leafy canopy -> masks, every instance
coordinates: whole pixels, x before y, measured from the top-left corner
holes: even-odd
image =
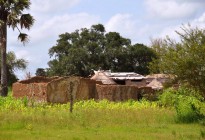
[[[90,29],[84,28],[71,33],[65,33],[60,35],[56,45],[49,49],[49,55],[55,59],[48,62],[49,67],[48,71],[50,75],[57,75],[62,76],[69,75],[88,76],[91,72],[92,68],[96,70],[101,69],[107,70],[109,69],[113,71],[133,72],[137,72],[143,74],[148,74],[149,72],[148,68],[148,64],[152,59],[155,55],[151,49],[146,46],[142,44],[131,45],[131,40],[123,37],[117,32],[110,32],[106,33],[103,24],[99,24],[93,25]]]
[[[158,59],[155,59],[150,65],[152,72],[159,72],[163,73],[176,75],[177,79],[182,83],[187,84],[203,91],[205,91],[205,52],[205,29],[193,28],[190,26],[186,27],[184,26],[181,28],[184,32],[177,32],[181,40],[180,42],[177,42],[168,38],[164,40],[155,40],[152,46],[158,56]]]

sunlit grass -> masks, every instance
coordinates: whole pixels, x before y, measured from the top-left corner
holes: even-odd
[[[205,139],[205,129],[204,124],[200,123],[184,124],[175,122],[176,114],[173,108],[158,107],[157,103],[145,101],[138,102],[136,101],[131,101],[120,103],[109,102],[105,100],[97,102],[92,100],[76,102],[74,106],[73,114],[69,112],[69,104],[60,105],[58,104],[53,105],[44,103],[35,103],[32,105],[24,99],[20,100],[16,100],[11,97],[6,98],[0,98],[0,140],[13,139],[40,139],[44,140],[51,139],[72,139],[76,140],[93,139],[97,139],[101,140],[108,139],[146,139],[154,140],[165,139],[169,140],[182,139]]]

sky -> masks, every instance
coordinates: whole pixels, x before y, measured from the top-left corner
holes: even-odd
[[[29,36],[29,42],[25,46],[17,40],[18,34],[17,30],[8,29],[8,51],[14,51],[17,57],[18,58],[22,58],[28,61],[28,66],[26,70],[22,71],[15,71],[19,79],[24,79],[26,73],[30,72],[34,76],[37,68],[48,68],[47,62],[51,60],[48,54],[49,49],[56,44],[59,35],[68,32],[72,32],[77,29],[88,28],[95,24],[103,24],[107,32],[111,32],[112,31],[120,33],[122,37],[131,39],[132,44],[138,43],[142,43],[149,46],[151,39],[161,38],[165,38],[167,35],[172,38],[177,39],[177,35],[174,31],[180,31],[180,27],[189,23],[192,27],[196,26],[200,28],[205,28],[205,0],[31,0],[30,10],[24,13],[29,13],[35,18],[35,22],[33,26],[29,31],[25,31]]]

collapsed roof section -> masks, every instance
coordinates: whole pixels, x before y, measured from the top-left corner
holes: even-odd
[[[115,82],[104,73],[104,71],[94,71],[95,74],[90,78],[93,80],[100,81],[104,84],[111,84],[109,85],[117,84]]]
[[[95,74],[93,74],[95,75],[90,78],[97,81],[102,81],[103,84],[117,84],[113,81],[120,80],[141,80],[146,79],[145,77],[139,74],[132,72],[118,72],[112,73],[110,70],[106,71],[98,70],[100,71],[94,71]]]

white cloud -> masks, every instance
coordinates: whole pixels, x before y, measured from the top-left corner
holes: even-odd
[[[191,26],[192,25],[196,26],[200,28],[205,28],[205,11],[199,18],[195,19],[191,22]]]
[[[17,41],[18,32],[16,31],[14,32],[11,30],[8,31],[8,41],[9,51],[14,51],[16,54],[18,58],[23,58],[29,62],[28,68],[30,72],[35,73],[35,70],[40,67],[42,68],[46,68],[47,67],[47,63],[49,60],[48,50],[54,45],[59,35],[66,32],[72,32],[78,29],[86,27],[89,27],[94,24],[99,23],[99,17],[85,13],[79,13],[75,14],[69,14],[57,15],[50,18],[44,18],[46,19],[40,21],[36,20],[37,23],[33,26],[29,32],[27,32],[30,37],[30,41],[24,48],[21,43]]]
[[[79,29],[83,27],[87,27],[91,26],[91,25],[99,22],[99,18],[95,16],[87,14],[88,13],[77,13],[79,14],[75,14],[69,15],[67,14],[59,16],[55,16],[43,22],[43,24],[39,26],[35,26],[35,27],[31,29],[31,31],[30,35],[32,39],[32,42],[37,42],[46,40],[50,38],[56,37],[60,34],[67,32],[71,32],[77,29]]]
[[[197,0],[196,1],[192,0],[193,1],[189,0],[188,1],[186,0],[146,0],[145,3],[146,7],[147,5],[147,10],[150,15],[154,18],[172,19],[181,18],[185,18],[193,16],[199,9],[199,8],[203,8],[205,4],[205,1]]]
[[[132,30],[136,23],[137,22],[131,19],[132,17],[131,15],[127,14],[118,14],[114,16],[110,18],[110,19],[105,26],[108,32],[110,31],[114,31],[127,32],[128,34],[132,34],[133,32],[133,30]]]
[[[28,59],[30,55],[28,51],[24,50],[20,50],[16,52],[15,52],[17,59],[21,59],[21,58],[25,59],[26,57]]]
[[[201,28],[205,29],[205,11],[202,15],[197,18],[192,20],[188,23],[182,25],[183,24],[173,25],[162,29],[161,33],[160,33],[154,36],[157,38],[165,38],[166,36],[170,36],[169,37],[178,41],[179,41],[179,37],[177,33],[175,32],[177,31],[181,33],[183,33],[183,30],[180,28],[184,26],[187,27],[188,27],[188,24],[192,27],[190,28],[195,28],[195,27],[199,28],[203,29]]]
[[[72,7],[79,3],[80,0],[31,0],[32,3],[31,8],[33,12],[38,13],[47,13],[51,14],[52,13],[56,13],[63,10],[68,9],[71,7]]]
[[[105,25],[105,27],[107,31],[108,32],[112,31],[119,32],[123,37],[128,38],[132,40],[132,43],[135,43],[140,41],[144,42],[146,40],[142,39],[147,35],[148,30],[151,30],[149,26],[145,24],[143,25],[141,25],[141,21],[136,21],[138,20],[134,19],[132,15],[128,14],[117,14],[113,16],[112,16]]]

